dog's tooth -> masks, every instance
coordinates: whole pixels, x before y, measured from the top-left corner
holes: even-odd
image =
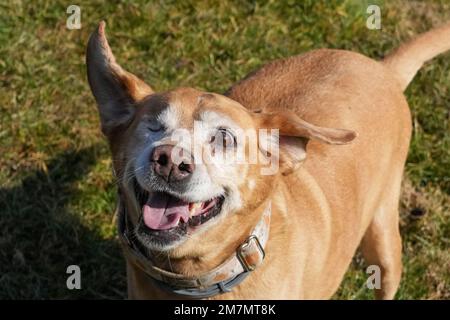
[[[196,208],[200,208],[202,206],[203,202],[197,202],[195,203],[194,204],[195,209]]]
[[[202,202],[197,202],[195,203],[191,203],[189,207],[189,214],[191,218],[195,212],[198,208],[201,208],[202,204]]]
[[[192,207],[194,210],[197,209],[201,208],[202,206],[202,202],[198,202],[194,203]]]

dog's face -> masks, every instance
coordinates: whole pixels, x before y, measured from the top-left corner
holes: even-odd
[[[240,149],[244,154],[248,154],[240,140],[242,132],[255,129],[253,120],[249,112],[232,100],[220,95],[201,92],[194,89],[183,88],[160,94],[152,94],[134,106],[135,112],[127,129],[120,132],[122,144],[115,154],[121,175],[121,186],[133,207],[131,211],[137,224],[136,237],[149,248],[164,250],[175,247],[190,237],[206,230],[219,221],[228,213],[242,209],[243,188],[254,187],[254,184],[246,182],[248,175],[251,164],[246,161],[234,161],[233,157]]]
[[[252,112],[237,102],[224,96],[188,88],[182,88],[162,93],[156,93],[140,79],[122,69],[115,61],[104,34],[104,25],[101,24],[98,31],[93,34],[89,42],[87,56],[89,82],[98,104],[103,132],[108,138],[113,156],[113,163],[130,219],[134,222],[136,238],[148,249],[164,251],[183,247],[194,247],[206,242],[211,246],[223,240],[218,235],[252,228],[259,217],[251,213],[268,198],[279,174],[289,174],[305,158],[307,141],[312,138],[329,143],[341,144],[353,140],[355,133],[351,131],[317,127],[302,120],[292,113],[265,114]]]

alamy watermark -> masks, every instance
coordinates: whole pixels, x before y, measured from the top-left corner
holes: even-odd
[[[81,270],[79,266],[77,265],[71,265],[67,267],[66,272],[66,273],[71,275],[66,279],[66,285],[69,290],[73,290],[76,289],[80,290],[81,288]]]
[[[379,6],[377,5],[369,5],[367,8],[366,13],[369,14],[369,15],[366,21],[366,27],[371,30],[380,30],[381,28],[381,10]]]
[[[193,130],[181,129],[174,130],[167,141],[174,146],[171,153],[171,158],[174,164],[178,164],[182,162],[198,164],[209,163],[221,165],[260,164],[261,175],[272,175],[277,173],[279,168],[279,129],[273,129],[224,129],[216,131],[208,135],[202,127],[202,123],[195,120]]]
[[[66,10],[67,14],[70,14],[66,21],[66,26],[69,30],[80,29],[81,29],[81,8],[77,5],[70,5]]]
[[[379,266],[377,265],[369,265],[366,270],[366,274],[367,274],[371,275],[367,278],[366,283],[367,288],[372,290],[375,289],[381,289],[381,270]]]

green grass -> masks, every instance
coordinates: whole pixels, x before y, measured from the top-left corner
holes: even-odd
[[[382,30],[368,30],[365,25],[367,1],[193,1],[111,1],[107,5],[100,1],[80,1],[82,29],[66,30],[66,1],[16,1],[0,2],[0,298],[124,298],[126,289],[125,264],[117,240],[113,217],[115,191],[107,146],[100,133],[95,105],[86,80],[84,53],[88,37],[100,20],[105,19],[110,43],[117,58],[124,67],[142,77],[158,90],[181,86],[191,86],[221,93],[249,72],[271,60],[323,47],[349,49],[377,58],[411,36],[450,19],[450,1],[429,1],[425,3],[402,1],[378,2],[382,10]],[[425,65],[406,92],[413,113],[414,131],[407,167],[401,208],[405,271],[397,297],[401,299],[450,299],[450,119],[450,55],[446,54]],[[335,299],[357,299],[372,298],[372,292],[364,287],[365,277],[363,260],[356,257]],[[82,290],[69,291],[66,287],[66,267],[71,264],[79,264],[82,271]],[[413,220],[408,212],[416,207],[424,208],[427,212],[421,219]]]

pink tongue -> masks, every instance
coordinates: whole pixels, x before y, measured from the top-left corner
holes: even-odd
[[[143,207],[143,217],[145,225],[151,229],[158,230],[163,230],[172,228],[178,225],[181,218],[185,222],[187,222],[189,218],[189,204],[164,193],[155,193],[150,196],[148,201]]]

